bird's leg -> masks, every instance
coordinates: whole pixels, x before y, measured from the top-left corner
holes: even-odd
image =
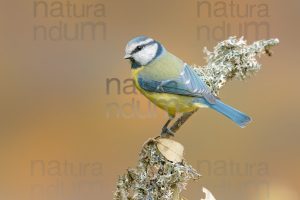
[[[196,109],[196,110],[182,114],[183,115],[179,118],[177,120],[171,127],[170,130],[171,131],[174,133],[188,120],[198,109]]]
[[[175,137],[173,136],[176,136],[173,134],[175,134],[172,130],[168,128],[168,126],[170,123],[174,118],[174,116],[169,116],[169,118],[167,122],[165,124],[162,129],[161,136],[163,138],[167,138],[171,136]]]

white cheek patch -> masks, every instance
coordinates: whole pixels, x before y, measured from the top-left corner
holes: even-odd
[[[158,48],[158,44],[154,43],[154,44],[145,47],[140,51],[138,52],[133,56],[136,61],[138,61],[141,65],[145,65],[149,63],[155,58]]]
[[[142,46],[151,42],[154,41],[152,38],[149,38],[145,40],[138,43],[131,44],[131,45],[126,47],[125,53],[127,54],[131,54],[132,50],[133,52],[134,50],[137,46]]]

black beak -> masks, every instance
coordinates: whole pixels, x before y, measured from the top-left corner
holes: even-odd
[[[124,59],[131,59],[132,58],[131,55],[126,54],[124,57]]]

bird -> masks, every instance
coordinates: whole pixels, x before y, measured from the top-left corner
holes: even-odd
[[[239,126],[243,128],[249,123],[251,122],[251,118],[247,115],[232,107],[222,102],[218,97],[214,95],[212,91],[207,84],[203,81],[202,77],[195,72],[192,67],[181,59],[171,53],[158,41],[146,36],[139,36],[130,40],[126,46],[124,59],[130,60],[131,72],[135,87],[147,98],[158,107],[166,111],[169,117],[167,121],[163,126],[161,133],[162,137],[174,136],[174,132],[168,127],[169,125],[178,113],[185,113],[192,112],[200,108],[210,108],[222,114],[233,121]]]

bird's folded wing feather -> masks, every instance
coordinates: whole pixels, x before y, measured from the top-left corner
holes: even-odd
[[[202,79],[198,76],[194,70],[190,68],[186,63],[182,71],[177,79],[171,80],[155,81],[157,80],[150,80],[141,76],[138,77],[138,80],[140,87],[147,91],[151,92],[162,93],[167,93],[187,96],[196,97],[203,97],[210,103],[214,104],[216,100],[216,98],[211,92],[211,91]]]

